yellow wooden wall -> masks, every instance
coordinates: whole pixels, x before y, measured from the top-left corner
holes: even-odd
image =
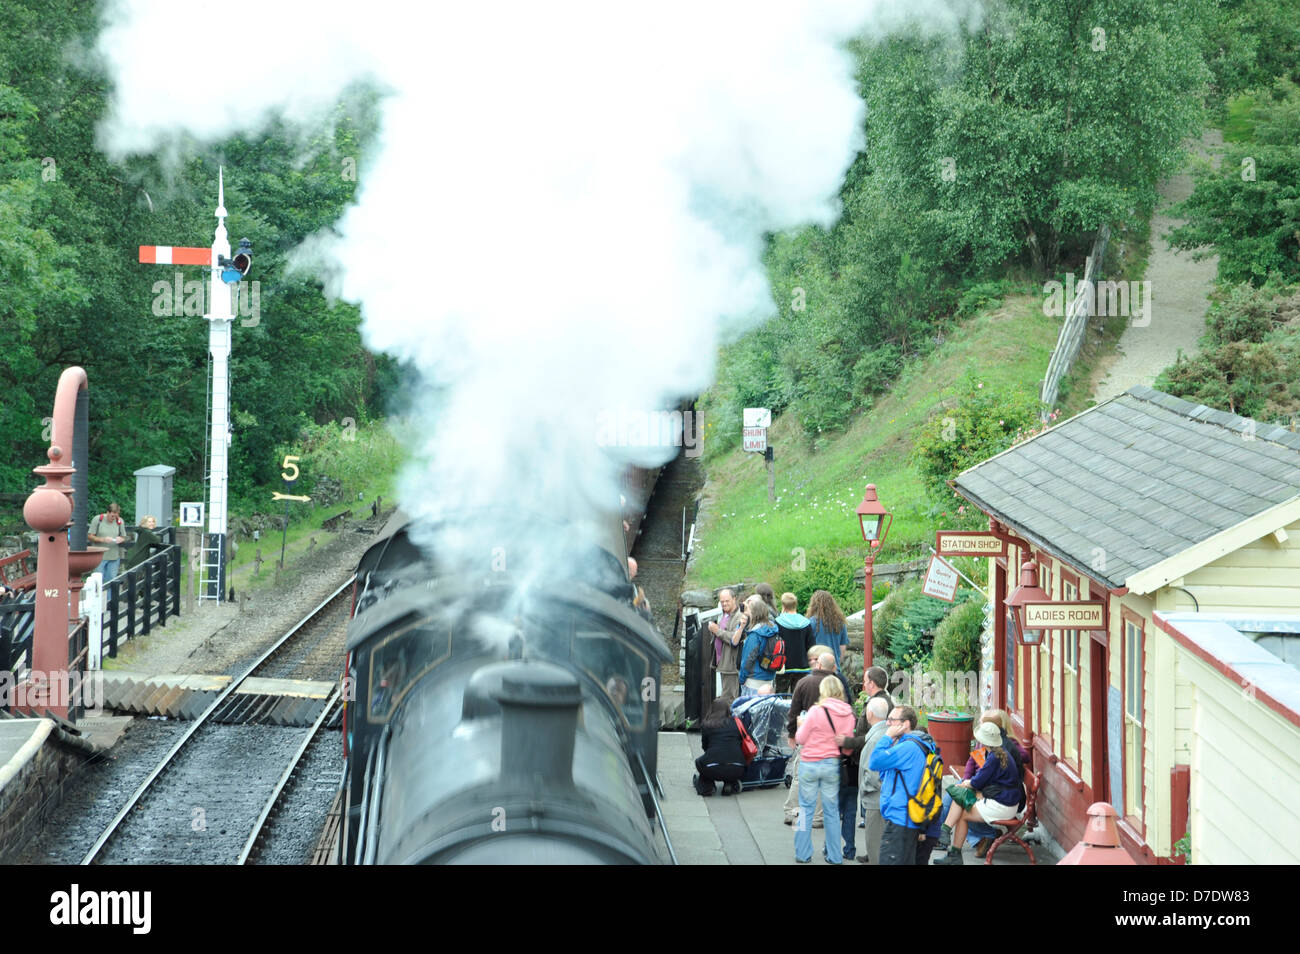
[[[1300,520],[1285,528],[1288,539],[1279,545],[1270,533],[1186,575],[1181,585],[1195,596],[1202,612],[1229,612],[1247,610],[1297,611],[1300,607]],[[1194,610],[1194,604],[1187,594],[1175,591],[1177,610]]]
[[[1300,864],[1300,819],[1291,797],[1300,776],[1300,729],[1249,695],[1235,683],[1162,633],[1162,638],[1174,647],[1178,680],[1190,702],[1191,834],[1194,864]]]

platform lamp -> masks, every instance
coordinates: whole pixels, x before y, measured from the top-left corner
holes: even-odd
[[[1006,604],[1011,611],[1012,620],[1020,643],[1027,646],[1039,645],[1043,635],[1043,630],[1027,630],[1026,624],[1024,604],[1051,602],[1051,598],[1039,585],[1038,564],[1033,560],[1028,560],[1022,564],[1020,574],[1020,585],[1006,598]]]
[[[878,500],[876,485],[868,484],[862,501],[856,508],[864,540],[868,545],[865,560],[865,591],[863,669],[863,684],[865,689],[866,673],[873,663],[873,618],[872,608],[873,586],[873,568],[875,560],[892,524],[892,516]]]

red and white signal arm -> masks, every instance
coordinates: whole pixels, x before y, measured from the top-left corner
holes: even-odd
[[[139,263],[150,264],[211,266],[213,253],[211,248],[180,247],[168,246],[139,246]]]

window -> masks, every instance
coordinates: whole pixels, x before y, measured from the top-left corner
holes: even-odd
[[[1078,710],[1079,676],[1079,630],[1063,630],[1062,635],[1062,648],[1061,652],[1062,666],[1062,742],[1060,752],[1063,758],[1077,770],[1080,766],[1079,757],[1079,714]],[[1062,581],[1062,601],[1073,601],[1078,599],[1078,585],[1063,574]]]
[[[1124,815],[1140,819],[1143,814],[1142,794],[1143,779],[1144,655],[1143,651],[1144,625],[1141,618],[1125,613],[1123,626],[1124,644],[1123,650],[1124,668],[1123,676],[1124,696]]]

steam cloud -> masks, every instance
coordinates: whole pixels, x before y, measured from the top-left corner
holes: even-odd
[[[861,143],[862,110],[844,41],[906,7],[863,0],[801,4],[704,3],[438,4],[275,2],[213,15],[201,4],[124,0],[107,17],[99,45],[117,87],[100,139],[111,156],[169,148],[180,131],[210,140],[257,128],[273,112],[310,123],[360,78],[386,88],[380,149],[358,160],[359,200],[338,225],[339,240],[321,240],[339,264],[342,296],[362,303],[366,344],[414,360],[439,391],[438,410],[421,430],[421,464],[406,474],[400,496],[406,510],[431,515],[494,503],[559,515],[614,503],[627,450],[596,447],[596,415],[619,408],[656,409],[709,385],[718,342],[775,310],[760,262],[763,232],[835,219],[838,184]],[[189,93],[174,94],[167,81],[185,71]],[[239,190],[240,169],[226,169],[227,190]],[[662,462],[667,450],[642,455],[640,463]],[[953,20],[948,7],[934,7],[935,19]],[[204,77],[213,78],[209,96],[196,92]]]

